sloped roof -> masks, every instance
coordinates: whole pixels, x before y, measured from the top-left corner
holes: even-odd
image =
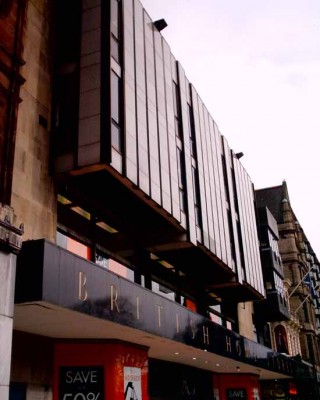
[[[256,203],[258,207],[267,207],[270,211],[275,219],[276,219],[277,223],[281,223],[282,219],[281,204],[284,198],[286,198],[285,194],[284,185],[279,185],[281,186],[277,186],[261,189],[255,190],[256,198]]]

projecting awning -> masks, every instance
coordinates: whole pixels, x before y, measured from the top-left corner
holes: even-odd
[[[302,364],[245,338],[191,311],[184,307],[109,271],[104,268],[44,240],[37,240],[24,242],[17,264],[14,329],[58,338],[115,338],[149,346],[152,357],[170,361],[181,362],[209,370],[228,373],[236,371],[236,366],[241,366],[241,371],[258,374],[266,379],[288,378],[295,375],[297,370],[301,372]],[[174,353],[185,354],[180,360]]]

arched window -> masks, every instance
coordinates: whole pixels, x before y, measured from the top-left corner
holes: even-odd
[[[289,354],[288,347],[287,336],[285,328],[281,325],[277,325],[274,330],[276,345],[276,351],[280,353],[284,353]]]

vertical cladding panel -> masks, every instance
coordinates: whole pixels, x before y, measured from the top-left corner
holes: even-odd
[[[155,55],[156,79],[157,106],[158,126],[159,137],[160,159],[161,192],[162,196],[162,207],[166,210],[171,213],[171,189],[170,184],[169,161],[169,155],[168,136],[167,127],[166,106],[165,89],[164,68],[162,38],[159,32],[155,30],[154,33]]]
[[[255,282],[256,280],[255,275],[254,262],[252,248],[252,232],[250,216],[250,200],[248,190],[248,177],[241,164],[242,180],[245,199],[245,205],[246,209],[245,213],[246,217],[246,224],[248,243],[247,241],[248,257],[248,264],[250,272],[250,273],[247,277],[247,281],[250,285],[255,286]]]
[[[253,286],[258,289],[260,289],[259,281],[259,270],[261,267],[259,262],[256,256],[257,256],[256,250],[258,245],[257,238],[255,234],[256,230],[256,223],[255,218],[253,218],[254,209],[253,192],[252,188],[251,181],[248,175],[246,174],[247,187],[248,207],[248,221],[250,228],[249,235],[250,233],[250,240],[251,256],[253,276],[254,283]]]
[[[202,105],[203,117],[204,130],[206,138],[206,143],[208,162],[208,168],[207,172],[209,181],[209,185],[211,201],[212,213],[211,215],[213,227],[213,234],[210,238],[210,250],[219,257],[221,256],[219,249],[220,249],[219,224],[218,221],[217,198],[216,200],[215,190],[216,184],[214,177],[214,170],[213,172],[214,164],[214,160],[216,156],[215,152],[214,143],[212,143],[212,139],[210,130],[210,126],[208,112],[204,105]]]
[[[181,104],[181,117],[183,137],[184,153],[185,164],[186,182],[187,207],[188,229],[189,239],[193,244],[197,244],[194,202],[193,191],[192,168],[191,159],[189,123],[188,112],[188,104],[187,102],[189,94],[189,89],[187,93],[186,88],[190,86],[185,76],[185,73],[180,63],[178,63],[178,70],[179,84]]]
[[[262,271],[262,268],[259,247],[259,241],[257,229],[256,211],[255,206],[254,193],[254,189],[251,180],[249,182],[250,189],[251,205],[252,203],[251,212],[253,242],[254,260],[255,263],[254,266],[256,272],[257,282],[257,288],[261,293],[265,293],[264,290]]]
[[[249,260],[248,245],[248,235],[246,221],[246,208],[244,190],[244,184],[243,180],[242,167],[240,162],[236,162],[237,168],[236,181],[238,194],[239,204],[239,217],[242,239],[243,247],[244,263],[243,268],[245,271],[245,276],[242,278],[247,282],[251,273]]]
[[[219,169],[218,165],[219,161],[219,152],[218,143],[214,129],[214,122],[211,116],[209,116],[208,125],[209,136],[210,140],[208,145],[211,153],[212,153],[212,160],[213,182],[214,182],[211,188],[212,192],[212,196],[215,201],[214,205],[215,209],[213,211],[215,214],[215,230],[217,249],[217,256],[223,260],[224,248],[223,223],[221,206],[220,191],[220,184]]]
[[[246,280],[246,275],[245,277],[244,271],[246,271],[246,256],[245,239],[243,230],[242,226],[243,214],[243,198],[241,190],[241,183],[240,166],[240,162],[236,159],[234,159],[235,186],[236,186],[238,204],[239,212],[238,218],[239,218],[240,231],[242,242],[243,261],[241,265],[241,268],[238,269],[238,273],[239,281]],[[239,244],[240,242],[240,236],[239,238]]]
[[[171,70],[173,83],[174,81],[177,85],[178,83],[177,66],[177,62],[173,55],[171,55]]]
[[[82,13],[81,36],[80,76],[79,122],[78,139],[78,165],[83,166],[95,163],[100,161],[100,119],[101,111],[100,107],[101,87],[101,48],[100,44],[101,30],[101,6],[99,2],[93,7],[87,10],[83,5]],[[81,157],[84,152],[86,157]]]
[[[208,249],[210,249],[210,242],[214,236],[214,232],[212,216],[212,204],[210,186],[210,178],[208,172],[209,168],[208,155],[207,134],[205,130],[203,118],[203,105],[201,100],[198,95],[198,102],[197,100],[198,108],[200,134],[203,153],[203,163],[204,183],[205,195],[207,215],[206,216],[208,227]],[[220,258],[221,254],[219,251],[220,243],[216,250],[216,255]]]
[[[235,200],[236,194],[233,187],[233,159],[235,156],[229,147],[227,142],[225,138],[223,138],[224,151],[226,163],[228,178],[228,185],[230,197],[230,204],[231,222],[233,234],[234,241],[235,257],[235,266],[236,268],[241,265],[240,251],[239,246],[239,240],[237,230],[237,219],[235,205]]]
[[[220,191],[219,184],[220,186],[219,171],[218,164],[219,160],[218,155],[218,147],[217,149],[218,144],[216,136],[214,129],[214,122],[211,116],[209,116],[209,124],[210,140],[212,156],[213,170],[213,176],[214,184],[213,188],[212,195],[215,199],[215,206],[216,210],[213,211],[216,213],[216,224],[215,228],[216,232],[216,253],[219,258],[222,259],[223,249],[222,244],[223,236],[222,238],[223,226],[222,214],[221,210]]]
[[[174,111],[173,96],[173,80],[171,66],[171,60],[172,56],[168,45],[164,39],[163,42],[164,71],[165,85],[166,108],[169,154],[170,181],[171,185],[171,191],[172,213],[175,218],[180,221],[179,190],[178,174],[177,163],[175,131]]]
[[[231,170],[230,149],[228,143],[225,138],[221,135],[221,151],[224,156],[226,177],[224,178],[226,179],[224,187],[225,187],[224,194],[225,210],[226,210],[224,223],[227,230],[226,237],[226,247],[227,251],[228,265],[233,265],[233,268],[231,269],[235,270],[235,266],[233,264],[233,260],[231,248],[231,235],[234,239],[236,235],[236,224],[234,219],[235,217],[235,211],[234,207],[233,196],[232,179]],[[229,201],[229,208],[231,216],[231,227],[229,221],[228,211],[226,207],[227,205],[227,190],[230,198]],[[237,262],[237,257],[234,261]],[[229,232],[231,228],[232,232]]]
[[[123,18],[124,24],[123,37],[124,59],[124,66],[123,70],[124,82],[124,102],[125,128],[125,135],[126,175],[133,183],[137,184],[138,180],[137,140],[136,123],[136,102],[135,79],[135,66],[134,43],[133,7],[133,3],[132,0],[125,0],[123,3]]]
[[[225,244],[227,260],[227,264],[230,265],[232,264],[231,258],[231,247],[230,242],[231,244],[229,225],[228,218],[227,201],[227,197],[226,188],[224,182],[224,176],[222,154],[223,156],[222,139],[222,135],[220,135],[220,153],[221,151],[220,164],[221,165],[220,172],[221,172],[220,176],[221,184],[224,186],[221,186],[222,192],[221,196],[222,206],[222,211],[224,228],[225,236]]]
[[[259,292],[265,295],[265,287],[263,278],[263,274],[261,261],[260,252],[260,244],[258,234],[258,228],[256,212],[256,207],[254,195],[254,188],[252,182],[250,181],[251,190],[252,202],[254,205],[252,209],[252,215],[254,231],[254,246],[256,264],[258,283],[258,288]]]
[[[237,158],[233,156],[232,161],[234,177],[234,188],[233,190],[234,194],[236,203],[237,201],[238,207],[238,219],[236,222],[238,227],[238,221],[240,225],[240,200],[241,202],[238,186],[237,179],[239,167],[239,162]],[[242,261],[240,244],[240,240],[241,238],[238,232],[238,228],[236,227],[237,242],[235,244],[237,249],[239,249],[239,254],[240,258],[238,263],[237,264],[237,269],[238,279],[241,283],[245,277],[244,277],[241,269],[245,267],[242,265]]]
[[[203,158],[203,146],[201,132],[200,127],[198,105],[198,96],[196,91],[193,86],[191,86],[192,106],[194,117],[194,123],[196,144],[197,162],[198,168],[199,184],[200,198],[200,202],[202,222],[202,230],[203,244],[209,249],[209,237],[208,226],[206,197],[205,184],[205,174]]]
[[[260,292],[264,294],[264,289],[262,273],[262,269],[260,255],[259,246],[259,242],[257,230],[257,224],[255,211],[254,194],[254,190],[249,175],[247,179],[249,202],[250,207],[249,211],[250,215],[251,237],[252,248],[253,262],[253,270],[254,268],[256,282],[254,287]]]
[[[154,50],[153,31],[154,29],[153,24],[149,16],[144,11],[144,23],[145,45],[146,78],[147,100],[148,131],[150,163],[150,191],[151,198],[161,205],[161,196],[160,173],[159,144],[158,137],[157,115],[156,106],[156,88],[155,71]]]
[[[245,277],[243,277],[249,284],[262,294],[264,294],[264,290],[261,264],[259,256],[259,245],[256,227],[256,222],[253,197],[253,191],[251,181],[249,177],[239,161],[234,159],[236,186],[238,194],[239,206],[239,218],[241,226],[241,231],[243,243],[243,247],[245,262]]]
[[[217,201],[218,207],[219,223],[220,231],[221,249],[222,253],[221,257],[224,262],[228,265],[227,252],[226,241],[229,241],[229,232],[227,218],[226,203],[224,183],[223,175],[222,158],[222,150],[221,135],[216,124],[214,122],[213,126],[213,130],[216,143],[216,149],[217,153],[216,157],[217,163],[216,169],[217,173],[218,183],[216,186]]]
[[[256,288],[258,284],[257,273],[257,266],[255,261],[254,234],[254,230],[252,216],[252,210],[254,206],[253,200],[251,196],[251,191],[252,191],[250,179],[245,170],[243,168],[243,172],[246,192],[247,217],[248,236],[249,240],[248,244],[250,252],[251,274],[251,278],[248,283],[249,283]]]
[[[135,59],[136,67],[135,71],[136,89],[137,136],[138,142],[138,185],[143,192],[149,195],[150,193],[149,159],[147,127],[146,87],[145,55],[144,46],[144,33],[143,10],[141,3],[138,1],[134,1],[134,26],[135,48]]]

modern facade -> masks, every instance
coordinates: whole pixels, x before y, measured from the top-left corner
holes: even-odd
[[[313,364],[295,357],[300,351],[299,344],[288,353],[277,347],[276,336],[263,334],[268,322],[291,321],[287,298],[290,287],[275,244],[270,255],[277,256],[268,268],[260,252],[268,253],[260,244],[264,230],[258,230],[259,217],[254,188],[250,178],[205,106],[160,32],[165,21],[152,21],[138,0],[115,0],[3,1],[0,19],[0,32],[11,32],[1,47],[1,197],[1,332],[0,400],[40,400],[163,399],[271,399],[279,392],[287,399],[318,397],[307,386],[315,380]],[[281,231],[270,206],[265,219],[268,238],[281,239]],[[263,319],[257,319],[255,305],[271,300],[275,309]]]

